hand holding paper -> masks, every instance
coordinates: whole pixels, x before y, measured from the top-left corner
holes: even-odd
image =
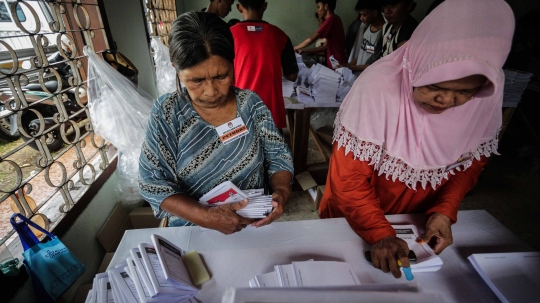
[[[285,208],[285,204],[287,200],[288,194],[281,190],[275,190],[272,196],[272,205],[273,209],[271,213],[265,218],[258,221],[253,222],[251,226],[257,227],[261,227],[267,225],[271,223],[282,216]]]
[[[230,234],[237,232],[241,230],[254,221],[255,219],[245,218],[237,214],[236,212],[246,207],[248,204],[249,199],[244,199],[243,201],[212,207],[207,208],[207,215],[205,219],[206,223],[204,226],[205,227],[216,230],[224,234]]]
[[[430,245],[433,249],[436,254],[440,254],[444,249],[453,243],[453,240],[451,228],[451,220],[446,216],[442,214],[438,213],[433,213],[429,218],[426,224],[426,232],[422,236],[422,240]]]

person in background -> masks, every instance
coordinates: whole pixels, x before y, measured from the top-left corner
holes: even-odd
[[[422,21],[405,46],[379,60],[361,74],[342,104],[336,117],[333,149],[325,191],[319,207],[320,218],[345,217],[353,230],[371,246],[371,256],[374,267],[390,272],[397,278],[401,276],[397,261],[409,268],[409,249],[405,241],[399,239],[385,214],[425,213],[426,218],[425,233],[418,239],[431,245],[435,253],[439,254],[453,242],[451,225],[458,220],[458,209],[461,201],[469,190],[473,188],[489,156],[497,153],[498,135],[502,122],[502,105],[505,79],[502,67],[510,51],[515,24],[512,10],[504,0],[446,0]]]
[[[212,13],[216,14],[221,18],[225,18],[231,11],[232,4],[234,3],[234,0],[210,0],[210,2],[208,6],[204,11],[208,13]]]
[[[410,14],[416,6],[416,3],[412,0],[382,0],[381,2],[384,15],[387,21],[383,28],[383,46],[382,55],[383,57],[391,53],[404,44],[411,36],[418,24],[418,23]]]
[[[240,20],[235,18],[231,19],[226,23],[231,27],[235,25],[240,22]]]
[[[228,234],[240,231],[248,225],[258,227],[269,224],[282,215],[289,195],[293,171],[291,154],[282,136],[273,121],[269,110],[254,92],[234,88],[234,41],[228,25],[215,14],[200,12],[188,12],[178,17],[173,23],[169,37],[169,45],[171,60],[177,71],[177,91],[160,97],[153,105],[149,118],[146,138],[142,145],[139,163],[139,189],[142,196],[151,206],[157,218],[169,218],[167,226],[188,226],[194,224]],[[240,216],[235,212],[247,206],[248,199],[241,202],[214,207],[208,207],[197,202],[201,196],[225,181],[230,181],[242,190],[264,188],[265,173],[268,177],[272,195],[273,211],[265,218],[258,221]],[[232,127],[241,132],[223,132]],[[225,139],[229,134],[237,137],[231,140]]]
[[[326,39],[321,37],[322,38],[318,38],[315,42],[315,47],[314,52],[312,55],[317,63],[321,64],[326,65],[326,57],[327,45],[327,41]],[[320,18],[317,12],[315,12],[315,16],[318,21],[318,27],[320,27],[324,22],[324,18]]]
[[[346,55],[348,58],[350,55],[352,50],[359,32],[362,32],[362,36],[366,28],[365,24],[361,19],[360,13],[359,11],[355,9],[358,14],[358,16],[348,27],[346,33],[345,41]]]
[[[279,28],[262,20],[267,4],[264,0],[238,0],[237,8],[244,20],[230,28],[235,42],[235,85],[240,88],[255,91],[270,110],[276,126],[281,129],[286,127],[286,114],[282,90],[282,77],[294,82],[299,71],[293,46],[289,37]]]
[[[380,5],[378,0],[359,0],[354,8],[359,12],[362,22],[366,25],[367,29],[362,36],[359,33],[352,52],[349,58],[349,63],[345,66],[352,70],[357,75],[358,75],[379,58],[382,51],[382,27],[384,26],[385,22],[380,10]]]
[[[317,31],[317,32],[294,48],[299,53],[304,53],[311,54],[316,53],[320,50],[314,49],[304,49],[321,37],[328,39],[327,40],[326,65],[332,69],[332,64],[330,60],[332,56],[341,64],[347,63],[347,58],[345,54],[345,37],[343,25],[341,18],[334,13],[336,6],[336,0],[315,0],[317,5],[317,12],[319,17],[325,19],[324,22]]]

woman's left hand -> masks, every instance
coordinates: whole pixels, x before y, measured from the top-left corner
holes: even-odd
[[[255,227],[261,227],[269,224],[275,220],[281,217],[284,211],[285,205],[288,198],[288,191],[281,189],[276,189],[272,195],[272,201],[273,211],[265,218],[258,221],[253,222],[251,225]]]
[[[440,213],[433,213],[429,218],[426,224],[426,232],[422,235],[421,240],[429,244],[433,249],[436,254],[440,254],[444,249],[453,243],[453,238],[451,228],[451,222],[450,218]]]

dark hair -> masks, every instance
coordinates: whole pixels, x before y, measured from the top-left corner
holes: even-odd
[[[329,10],[333,13],[336,7],[336,4],[337,0],[315,0],[316,5],[317,3],[328,4]]]
[[[413,5],[409,13],[412,13],[416,7],[417,3],[412,0],[381,0],[380,5],[382,6],[399,4],[397,3],[402,2],[406,5],[413,3]]]
[[[382,6],[380,1],[378,0],[358,0],[358,1],[355,7],[355,11],[358,12],[361,10],[367,9],[370,10],[376,10],[380,12]]]
[[[228,25],[220,17],[215,14],[199,12],[188,12],[179,16],[173,23],[169,37],[169,48],[171,60],[178,70],[190,68],[198,64],[214,55],[220,56],[233,64],[235,56],[234,49],[234,41]]]
[[[249,10],[256,10],[256,11],[261,9],[266,1],[264,0],[238,0],[239,3],[245,8]]]
[[[240,22],[240,20],[235,18],[231,19],[226,23],[231,27],[235,25]]]

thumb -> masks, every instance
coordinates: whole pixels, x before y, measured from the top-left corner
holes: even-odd
[[[229,209],[236,211],[242,209],[247,206],[249,199],[245,198],[243,201],[235,203],[228,204]]]
[[[421,240],[427,243],[428,242],[430,241],[432,237],[438,233],[438,231],[433,229],[427,229],[425,233],[421,236]]]

